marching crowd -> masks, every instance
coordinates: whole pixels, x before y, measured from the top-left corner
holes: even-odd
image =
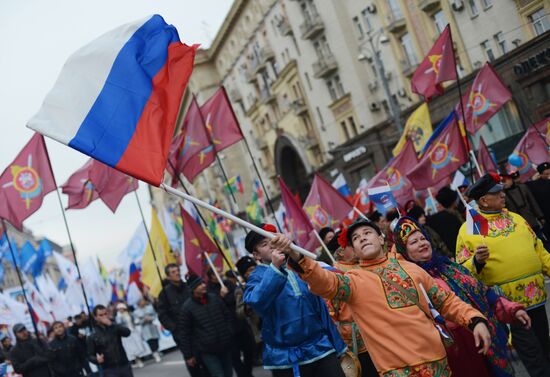
[[[276,376],[438,376],[513,376],[511,345],[532,377],[550,376],[550,344],[548,318],[545,309],[546,298],[545,277],[550,275],[549,239],[550,235],[550,162],[538,165],[539,179],[524,184],[517,181],[517,175],[486,174],[470,187],[459,187],[458,192],[444,186],[436,195],[439,211],[428,215],[417,202],[406,203],[404,214],[374,212],[339,230],[324,228],[318,233],[333,257],[320,256],[319,262],[305,257],[290,248],[291,240],[279,233],[273,225],[263,224],[263,229],[277,234],[271,240],[254,232],[247,233],[245,247],[249,254],[236,263],[237,271],[228,271],[222,281],[211,269],[204,278],[190,274],[183,281],[178,264],[170,264],[165,267],[166,280],[154,306],[143,298],[134,309],[122,303],[93,307],[93,320],[82,314],[65,321],[52,323],[47,337],[34,338],[23,324],[13,326],[16,345],[5,335],[1,340],[3,355],[23,377],[92,375],[91,361],[102,376],[132,376],[131,361],[140,368],[146,342],[155,360],[160,361],[158,327],[153,324],[156,319],[171,333],[192,377],[230,377],[235,372],[238,377],[252,377],[254,365],[262,364]],[[483,230],[469,231],[465,203],[471,200],[476,203]]]

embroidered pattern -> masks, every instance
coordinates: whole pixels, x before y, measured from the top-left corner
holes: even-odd
[[[500,286],[509,300],[523,304],[527,308],[544,302],[547,296],[545,289],[544,278],[542,274],[537,274],[535,275],[526,277],[513,283],[503,284]]]
[[[418,293],[412,279],[394,258],[390,258],[388,263],[384,266],[375,267],[372,271],[379,276],[385,291],[387,301],[390,308],[395,309],[417,305],[408,297],[412,297],[418,301]],[[407,298],[395,287],[386,280],[390,280],[393,284],[401,286],[403,290],[407,292]]]
[[[350,284],[350,279],[348,276],[340,274],[336,274],[339,280],[338,284],[338,288],[335,296],[333,300],[342,301],[346,302],[349,298],[351,293]]]
[[[434,285],[429,289],[427,293],[433,305],[439,310],[447,297],[448,297],[448,293],[445,291],[441,289],[436,285]]]
[[[507,210],[502,210],[501,215],[492,219],[488,219],[489,224],[488,237],[497,237],[502,236],[507,237],[511,233],[515,231],[517,224],[513,221],[512,217]]]
[[[391,370],[382,374],[383,377],[447,377],[451,376],[451,371],[446,358],[432,362],[425,363],[420,365]]]

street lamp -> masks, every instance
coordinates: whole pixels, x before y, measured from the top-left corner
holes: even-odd
[[[360,51],[365,51],[371,55],[374,62],[376,71],[381,81],[388,103],[391,115],[396,126],[400,134],[404,131],[400,121],[400,113],[399,106],[395,98],[391,94],[388,81],[386,75],[385,69],[380,56],[381,52],[379,48],[380,43],[386,43],[390,41],[382,33],[382,28],[378,31],[372,34],[369,30],[366,34],[365,42],[368,42],[369,46],[360,46]],[[368,59],[366,55],[362,52],[357,56],[360,61]]]

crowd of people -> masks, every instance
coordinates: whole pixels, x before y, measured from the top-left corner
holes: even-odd
[[[254,365],[261,364],[275,376],[336,377],[344,375],[398,377],[451,376],[502,377],[515,375],[510,356],[513,347],[531,377],[550,376],[550,335],[545,305],[547,297],[544,277],[550,275],[549,224],[550,162],[538,166],[540,178],[525,184],[517,182],[517,175],[486,174],[469,187],[441,188],[435,197],[440,209],[428,215],[418,202],[407,203],[403,217],[392,211],[384,215],[373,212],[340,229],[323,228],[318,233],[333,257],[314,261],[290,249],[291,240],[269,224],[262,224],[262,229],[276,234],[272,240],[252,231],[246,235],[245,247],[248,254],[236,263],[237,271],[228,271],[220,278],[221,271],[208,270],[205,277],[189,275],[183,280],[177,263],[165,267],[166,280],[154,306],[143,298],[134,309],[121,302],[107,308],[100,305],[93,308],[93,320],[82,313],[66,323],[54,322],[46,338],[33,338],[23,323],[13,326],[16,342],[15,347],[6,335],[1,340],[4,359],[10,360],[16,372],[26,376],[82,376],[94,373],[93,363],[103,376],[132,376],[131,359],[136,367],[142,367],[146,344],[157,362],[161,360],[158,327],[153,323],[157,318],[165,329],[170,331],[191,377],[252,377]],[[485,232],[468,232],[465,204],[471,201],[486,224]]]

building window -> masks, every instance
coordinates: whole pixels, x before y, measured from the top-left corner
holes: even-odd
[[[439,34],[443,32],[448,23],[445,15],[443,11],[444,10],[440,10],[434,14],[432,18]]]
[[[403,15],[401,9],[399,5],[399,0],[388,0],[388,3],[391,14],[392,15],[394,20],[399,20],[403,18]]]
[[[483,51],[484,51],[488,61],[490,62],[494,60],[495,60],[495,56],[491,46],[490,41],[486,40],[485,41],[481,43],[481,47]]]
[[[481,0],[483,8],[486,9],[490,8],[493,4],[493,1],[491,0]]]
[[[327,87],[329,91],[332,101],[335,101],[343,97],[345,93],[342,83],[338,74],[336,74],[326,81]]]
[[[322,125],[324,125],[324,120],[323,118],[319,107],[316,107],[316,111],[320,121],[321,126]]]
[[[348,122],[350,126],[353,136],[357,136],[358,134],[358,132],[356,124],[354,120],[353,116],[349,116],[351,117],[348,117]]]
[[[350,138],[350,136],[347,128],[346,123],[345,121],[341,121],[340,124],[342,130],[345,136],[345,140],[349,140]]]
[[[479,13],[476,2],[475,0],[469,0],[467,1],[471,17],[474,17],[478,15]]]
[[[404,52],[405,57],[408,63],[412,66],[417,64],[417,60],[411,36],[409,33],[405,33],[400,39],[401,44]]]
[[[500,33],[495,34],[494,38],[498,46],[501,53],[502,54],[506,54],[508,51],[506,41],[502,32],[498,32]]]
[[[353,18],[353,22],[355,26],[358,36],[360,37],[364,36],[364,33],[363,26],[360,20],[359,19],[357,16]]]
[[[372,26],[370,20],[369,13],[368,9],[364,9],[361,13],[365,28],[368,31],[372,30]]]
[[[312,88],[310,79],[308,73],[306,73],[308,72],[304,73],[304,76],[306,80],[306,83],[308,87],[309,91],[312,91]]]
[[[532,23],[534,32],[537,36],[542,34],[550,29],[550,23],[543,7],[535,12],[528,16],[529,21]]]

